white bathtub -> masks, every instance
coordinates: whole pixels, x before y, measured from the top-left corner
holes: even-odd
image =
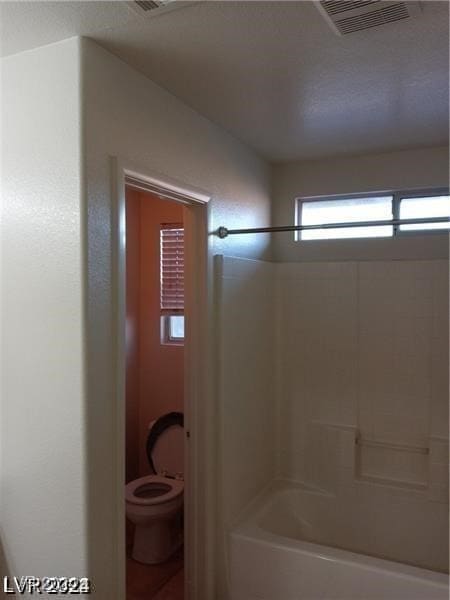
[[[242,522],[230,533],[230,600],[442,600],[449,599],[448,578],[446,574],[334,547],[333,538],[340,531],[337,525],[343,521],[332,509],[336,502],[336,497],[302,486],[278,483],[253,504]],[[335,517],[335,522],[330,516],[330,511]]]

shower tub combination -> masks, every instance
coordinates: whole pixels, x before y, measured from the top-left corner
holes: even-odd
[[[363,511],[364,502],[352,502],[351,496],[338,503],[335,496],[298,484],[276,482],[252,504],[237,527],[230,533],[230,578],[231,600],[449,600],[448,576],[444,572],[448,567],[448,526],[443,532],[437,519],[428,536],[422,537],[421,532],[413,530],[421,523],[421,502],[409,502],[407,492],[399,493],[393,513],[386,515],[390,508],[386,504]],[[376,536],[383,518],[389,525],[389,532]],[[371,494],[371,487],[359,486],[359,494]],[[436,549],[436,532],[433,527],[439,527],[438,541]],[[441,510],[446,511],[446,506],[441,504]]]

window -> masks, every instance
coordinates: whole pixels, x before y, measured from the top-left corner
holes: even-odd
[[[400,200],[400,209],[399,213],[400,219],[435,217],[450,217],[450,195],[440,195],[427,197],[422,196],[412,197],[402,197]],[[403,231],[441,229],[450,229],[450,223],[435,223],[434,222],[419,224],[400,224],[400,230]]]
[[[421,192],[416,194],[398,192],[380,195],[301,199],[297,201],[297,218],[296,225],[307,226],[315,226],[335,224],[342,224],[342,227],[317,227],[301,230],[295,240],[390,237],[396,236],[408,231],[446,230],[450,229],[450,197],[447,191],[443,193],[432,192],[428,193]],[[425,222],[407,222],[412,219],[425,219]],[[367,225],[371,222],[377,225]]]
[[[335,223],[343,223],[388,220],[392,219],[392,196],[381,196],[379,197],[313,201],[303,202],[301,208],[301,225],[313,225]],[[369,237],[392,236],[393,225],[381,226],[338,228],[305,230],[301,232],[301,239],[330,239],[360,237]]]
[[[164,344],[183,344],[184,340],[184,315],[161,315],[161,342]]]
[[[182,224],[162,224],[160,232],[160,291],[161,329],[161,342],[167,344],[182,344],[184,340],[184,230]]]

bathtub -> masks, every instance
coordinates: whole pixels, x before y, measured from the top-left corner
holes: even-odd
[[[370,522],[360,536],[344,535],[347,545],[346,549],[337,547],[344,528],[349,525],[336,507],[336,497],[304,486],[278,482],[256,500],[230,534],[229,561],[230,600],[449,600],[448,574],[361,553],[359,548],[364,548],[363,541],[370,529]],[[402,512],[408,516],[408,509],[399,502],[400,509],[397,513],[397,520],[401,519]],[[408,521],[409,530],[414,527],[414,522]],[[418,553],[416,560],[422,560],[422,555]],[[348,519],[353,518],[351,509]],[[386,545],[387,554],[392,553]],[[358,520],[357,510],[354,516]]]

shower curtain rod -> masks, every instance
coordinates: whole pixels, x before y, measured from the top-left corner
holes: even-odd
[[[383,226],[392,226],[434,223],[450,223],[450,217],[428,217],[426,218],[402,219],[397,219],[373,221],[367,221],[339,223],[332,223],[309,225],[263,227],[257,228],[235,229],[229,229],[223,226],[219,227],[217,231],[218,238],[223,239],[231,235],[282,232],[324,229]]]

